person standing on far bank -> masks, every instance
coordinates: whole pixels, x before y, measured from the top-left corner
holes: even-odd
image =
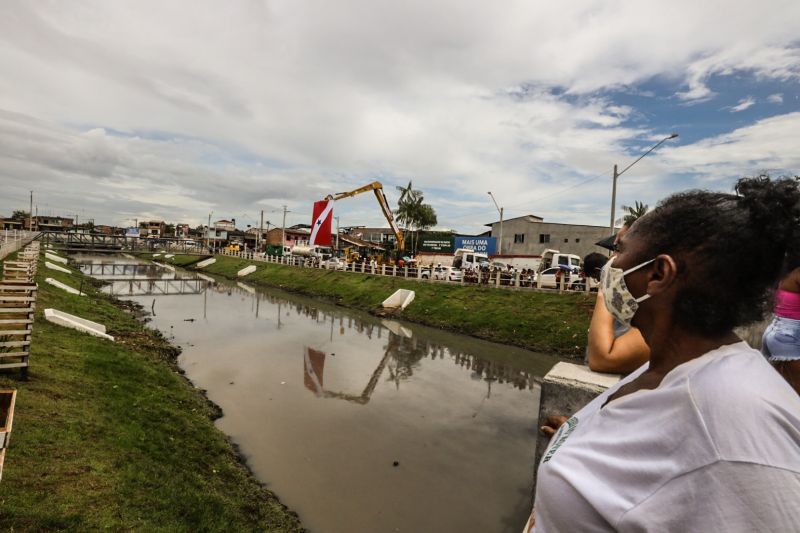
[[[606,308],[617,320],[638,327],[650,349],[650,361],[585,406],[559,427],[539,464],[534,512],[527,528],[538,533],[582,531],[680,531],[705,532],[800,531],[800,397],[763,357],[734,334],[735,327],[759,321],[769,309],[771,288],[775,287],[788,259],[800,251],[800,190],[796,180],[759,177],[739,180],[735,195],[694,190],[670,196],[651,212],[638,220],[620,242],[618,252],[604,267],[600,282]]]

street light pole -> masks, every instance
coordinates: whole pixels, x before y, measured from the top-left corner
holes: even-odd
[[[612,188],[611,210],[610,221],[610,231],[611,235],[615,235],[615,217],[616,199],[617,179],[624,173],[646,156],[668,140],[676,138],[680,135],[673,133],[662,139],[657,143],[642,154],[620,172],[617,171],[617,165],[615,164],[613,169]]]
[[[489,191],[488,194],[492,199],[499,213],[500,217],[500,225],[498,245],[498,255],[502,254],[503,227],[503,208],[499,207],[491,191]]]

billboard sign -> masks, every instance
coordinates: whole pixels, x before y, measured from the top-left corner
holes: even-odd
[[[135,227],[129,227],[127,228],[126,229],[126,234],[125,232],[126,237],[138,238],[140,235],[139,228]]]
[[[494,254],[496,250],[496,237],[455,237],[454,245],[455,249],[469,249],[478,252],[484,253],[488,255]]]
[[[424,252],[447,254],[451,254],[454,250],[453,246],[454,242],[453,237],[440,236],[442,237],[424,237],[420,239],[419,251]]]

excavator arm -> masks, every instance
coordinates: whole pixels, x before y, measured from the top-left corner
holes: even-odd
[[[389,224],[395,234],[397,242],[397,250],[400,252],[404,251],[405,243],[404,237],[402,232],[397,225],[394,219],[393,213],[383,192],[383,188],[380,182],[376,181],[352,191],[339,193],[329,196],[325,199],[337,201],[341,199],[348,198],[369,191],[373,191],[379,203],[383,213]]]

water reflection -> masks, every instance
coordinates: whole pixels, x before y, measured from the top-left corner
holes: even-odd
[[[158,312],[151,323],[184,349],[179,361],[188,378],[222,408],[226,415],[215,423],[238,444],[257,477],[269,485],[290,508],[298,512],[309,531],[331,533],[386,531],[489,532],[518,532],[528,513],[538,392],[537,381],[556,360],[523,350],[353,311],[277,291],[257,289],[244,282],[214,281],[200,294],[133,297],[149,309],[153,300]]]

